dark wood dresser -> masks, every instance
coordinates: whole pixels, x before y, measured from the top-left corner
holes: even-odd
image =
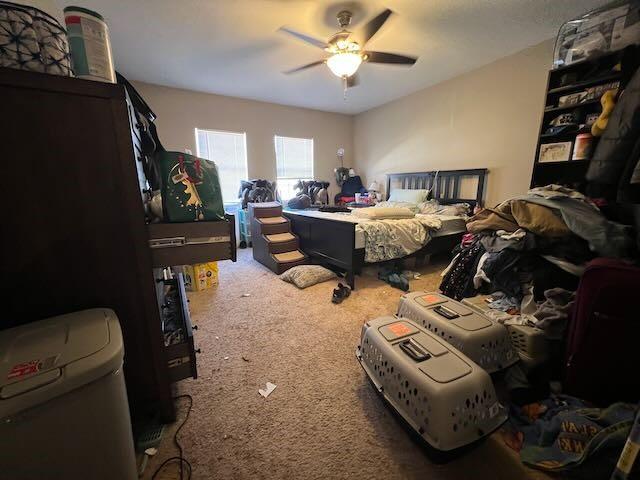
[[[186,330],[184,346],[165,346],[161,316],[164,300],[157,297],[158,285],[167,283],[161,278],[162,267],[215,260],[235,259],[235,241],[233,216],[222,222],[200,222],[196,224],[148,224],[143,201],[146,182],[142,167],[136,121],[132,119],[124,88],[119,85],[0,68],[0,152],[6,169],[2,185],[3,211],[2,218],[3,244],[1,261],[4,290],[0,328],[4,329],[56,315],[94,307],[113,308],[120,319],[125,341],[125,374],[133,419],[154,415],[167,422],[175,417],[171,389],[172,381],[196,375],[194,344],[187,311],[183,314]],[[206,236],[229,239],[213,245],[174,246],[169,249],[150,249],[150,239],[166,236],[187,236],[193,231],[200,237]],[[173,280],[186,306],[180,275]]]

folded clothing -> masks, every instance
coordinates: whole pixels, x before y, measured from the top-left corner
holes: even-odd
[[[367,208],[362,208],[351,211],[351,215],[365,219],[393,219],[412,218],[416,216],[412,211],[407,208],[399,207],[401,208],[385,207],[369,207]]]

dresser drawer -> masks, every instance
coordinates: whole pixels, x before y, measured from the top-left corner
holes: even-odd
[[[172,278],[163,280],[160,270],[156,270],[157,293],[158,297],[164,342],[164,349],[170,381],[175,382],[189,377],[197,378],[196,353],[193,334],[196,327],[192,326],[182,274],[178,273]]]
[[[149,244],[151,251],[153,267],[185,265],[222,260],[236,260],[236,249],[234,216],[228,215],[225,221],[184,223],[157,223],[148,225]]]

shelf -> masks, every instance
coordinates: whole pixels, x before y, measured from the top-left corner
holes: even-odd
[[[536,161],[534,167],[537,168],[547,166],[551,166],[570,165],[568,164],[577,165],[584,165],[589,163],[591,159],[588,159],[584,160],[570,160],[566,161],[544,162],[540,162]]]
[[[561,93],[570,92],[574,90],[579,90],[600,84],[620,80],[622,76],[622,72],[617,72],[604,77],[590,79],[569,85],[564,86],[551,89],[548,91],[548,95],[555,95]]]
[[[558,107],[545,108],[544,112],[545,114],[555,112],[574,109],[600,103],[600,99],[593,99],[577,104]]]
[[[574,63],[568,65],[564,65],[557,68],[551,70],[550,73],[554,75],[559,73],[568,71],[577,68],[600,62],[606,59],[608,60],[613,59],[623,54],[624,50],[614,50],[616,51],[611,51],[597,55],[592,56]]]
[[[567,132],[552,134],[543,134],[539,135],[540,143],[556,143],[553,141],[574,140],[579,133],[579,131],[578,130],[571,132]]]

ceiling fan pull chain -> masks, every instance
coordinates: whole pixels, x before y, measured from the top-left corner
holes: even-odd
[[[347,97],[348,81],[348,77],[344,76],[342,77],[343,81],[343,100],[346,101]]]

